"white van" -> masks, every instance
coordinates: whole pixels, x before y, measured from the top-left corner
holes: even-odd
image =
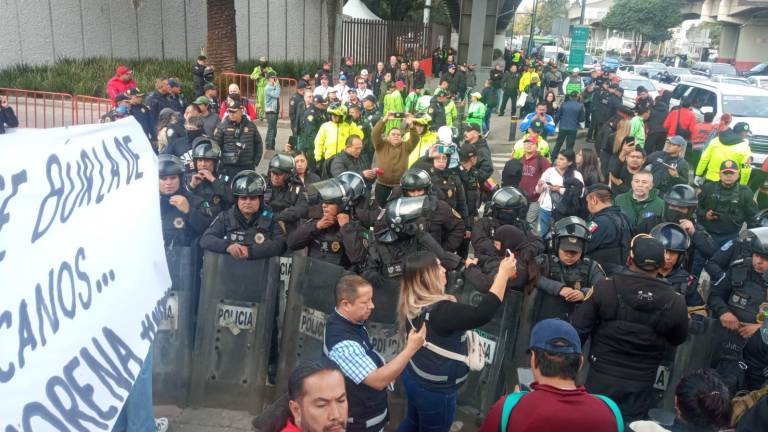
[[[670,109],[679,105],[681,98],[685,97],[695,105],[700,103],[702,113],[715,112],[715,123],[725,111],[733,116],[731,126],[738,122],[747,122],[753,134],[749,139],[753,157],[753,165],[760,167],[768,155],[768,90],[761,89],[749,86],[703,81],[685,81],[679,83],[672,93],[670,104]]]

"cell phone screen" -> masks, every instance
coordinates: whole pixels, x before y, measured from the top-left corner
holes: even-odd
[[[531,387],[530,384],[534,381],[534,377],[530,368],[517,368],[518,382],[521,386]]]

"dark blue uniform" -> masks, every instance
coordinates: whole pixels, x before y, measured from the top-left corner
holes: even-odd
[[[163,234],[165,245],[169,247],[176,246],[186,247],[195,245],[195,241],[208,226],[211,221],[210,215],[204,213],[201,209],[201,203],[199,199],[193,196],[184,190],[180,190],[171,195],[160,195],[160,204]],[[189,212],[184,213],[175,206],[170,203],[170,198],[177,195],[185,196],[190,206]]]
[[[144,132],[150,141],[154,141],[157,139],[154,120],[149,108],[143,104],[139,104],[135,105],[132,105],[128,113],[135,118],[137,122],[141,125]]]
[[[617,205],[613,205],[602,210],[592,216],[589,227],[591,235],[586,245],[585,254],[600,264],[608,276],[614,274],[624,266],[629,252],[630,241],[633,235],[633,228],[630,222]]]
[[[248,219],[242,214],[236,204],[232,208],[218,215],[203,235],[200,241],[200,246],[204,249],[219,253],[227,253],[227,248],[233,244],[241,244],[247,246],[249,250],[248,259],[254,260],[264,258],[279,256],[285,251],[284,235],[271,211],[263,205],[259,212]]]

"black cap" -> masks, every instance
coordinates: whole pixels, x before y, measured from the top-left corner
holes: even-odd
[[[657,270],[663,266],[665,260],[664,257],[665,250],[663,244],[658,240],[647,234],[639,234],[632,239],[630,247],[630,256],[634,265],[642,270],[649,271]]]
[[[734,125],[733,130],[734,132],[738,133],[747,132],[751,134],[751,129],[748,123],[744,122],[739,122]]]
[[[326,103],[326,102],[325,98],[321,95],[315,95],[313,99],[314,102],[317,103]]]
[[[208,83],[204,85],[203,90],[204,92],[212,89],[216,89],[216,86],[212,83]]]
[[[181,87],[181,83],[175,79],[169,79],[168,81],[168,85],[171,87],[177,87],[177,88]]]
[[[131,88],[126,91],[125,94],[132,97],[135,96],[140,96],[144,94],[139,90],[140,89],[133,87],[135,88]]]
[[[363,99],[366,100],[367,100],[375,104],[378,103],[377,99],[374,95],[370,94]]]
[[[477,149],[475,145],[470,143],[463,143],[458,152],[460,159],[465,161],[469,159],[477,154]]]
[[[530,124],[529,129],[537,133],[541,133],[542,132],[544,128],[544,123],[539,120],[535,120]]]
[[[720,172],[729,171],[736,172],[740,171],[738,165],[735,161],[731,160],[726,160],[721,163],[720,168]]]
[[[467,131],[473,130],[479,133],[481,133],[481,129],[479,125],[475,123],[465,123],[464,126],[464,130]]]
[[[117,94],[114,99],[115,104],[125,101],[126,101],[130,100],[130,96],[129,96],[125,93],[119,93],[121,94]]]
[[[567,251],[579,252],[583,252],[583,241],[576,237],[572,236],[568,236],[560,239],[558,244],[558,248]]]
[[[227,101],[227,110],[230,111],[237,111],[242,109],[242,105],[240,100],[238,97],[237,99],[233,98],[228,98]]]
[[[600,183],[596,183],[591,185],[586,188],[585,192],[585,196],[590,194],[591,193],[602,190],[603,191],[611,192],[611,190],[609,186],[605,184]]]
[[[297,88],[299,89],[303,89],[307,87],[307,85],[306,81],[302,80],[299,80],[297,84]]]

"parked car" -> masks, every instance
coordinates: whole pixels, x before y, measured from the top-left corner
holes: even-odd
[[[646,65],[623,65],[618,67],[617,74],[622,77],[626,76],[639,75],[647,75],[648,78],[651,78],[667,70],[666,66],[662,69],[655,66],[644,64]]]
[[[709,79],[713,82],[724,83],[739,85],[743,85],[747,86],[751,85],[747,78],[740,77],[720,76],[714,76]]]
[[[623,101],[623,105],[631,109],[635,108],[635,102],[637,95],[637,88],[640,86],[644,87],[648,90],[651,97],[655,99],[659,94],[657,87],[650,79],[640,75],[627,75],[622,77],[619,86],[624,90]]]
[[[683,81],[673,90],[670,102],[670,108],[674,107],[679,105],[681,98],[686,97],[696,105],[701,106],[701,113],[711,112],[715,113],[716,122],[724,112],[730,113],[733,118],[732,124],[739,122],[745,122],[749,124],[753,134],[749,139],[753,157],[753,165],[760,167],[768,155],[768,90],[745,86],[726,83],[717,83],[709,81]]]
[[[659,62],[646,62],[642,65],[644,66],[655,69],[660,69],[667,70],[668,66],[666,64]]]
[[[691,70],[694,74],[703,75],[709,77],[721,75],[737,77],[739,76],[736,70],[732,65],[725,63],[699,62],[694,65]]]
[[[670,75],[672,75],[676,77],[683,75],[690,75],[692,74],[690,69],[688,68],[676,67],[668,67],[667,70],[668,71]]]
[[[609,57],[604,57],[601,63],[601,68],[603,71],[616,72],[620,64],[618,59]]]
[[[742,76],[748,77],[758,75],[763,76],[768,75],[768,62],[764,62],[756,65],[748,71],[742,72]]]
[[[768,89],[768,75],[753,75],[748,78],[747,79],[750,84],[752,86],[764,89]]]

